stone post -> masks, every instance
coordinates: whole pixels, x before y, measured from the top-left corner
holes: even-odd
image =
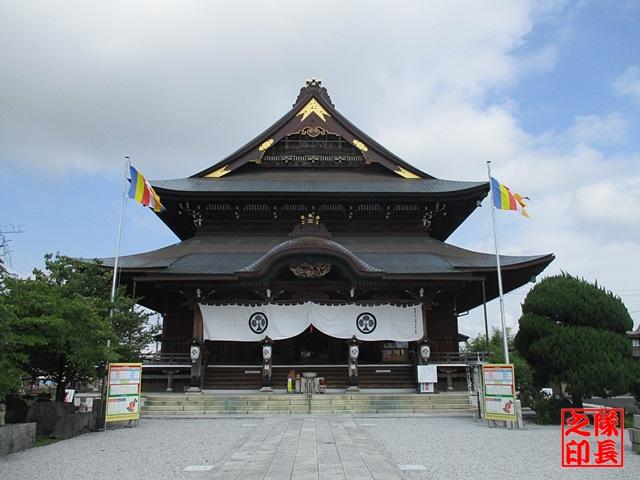
[[[359,391],[358,365],[359,347],[359,343],[354,335],[348,343],[348,365],[349,385],[346,391]]]
[[[425,336],[422,340],[418,345],[418,365],[428,365],[431,355],[431,347],[429,342]],[[436,378],[436,382],[432,384],[432,388],[427,388],[426,392],[435,393],[436,393],[437,389],[437,376]],[[420,382],[418,382],[417,388],[420,393],[424,393],[425,391],[422,390]]]
[[[200,343],[195,339],[193,339],[190,349],[191,369],[190,381],[190,385],[186,392],[191,393],[201,393],[200,385],[201,369],[202,371],[201,365],[202,349]]]
[[[269,337],[265,337],[264,341],[262,343],[262,370],[261,368],[262,386],[261,391],[266,392],[273,392],[272,383],[272,353],[273,343]]]
[[[640,414],[633,414],[633,424],[634,428],[628,429],[630,437],[632,444],[632,448],[636,453],[640,454]]]
[[[201,378],[203,369],[202,364],[203,353],[202,349],[203,345],[203,321],[200,309],[196,302],[193,306],[194,315],[193,320],[192,335],[192,342],[190,348],[191,369],[190,370],[190,385],[186,392],[190,393],[201,393]],[[198,289],[197,299],[200,299],[200,293]]]
[[[167,369],[169,370],[165,370],[162,372],[167,374],[167,387],[165,391],[168,392],[173,392],[173,379],[174,373],[178,373],[180,371],[175,371],[172,369]]]

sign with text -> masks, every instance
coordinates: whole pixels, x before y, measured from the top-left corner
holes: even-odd
[[[561,410],[562,460],[562,467],[613,467],[622,468],[624,464],[624,408],[571,408]]]
[[[142,363],[110,363],[108,370],[107,401],[106,422],[133,420],[139,419],[140,390],[141,383]]]
[[[437,383],[438,379],[437,378],[437,365],[417,365],[418,377],[418,383]]]
[[[484,385],[484,411],[486,420],[516,421],[515,402],[515,381],[514,368],[512,364],[486,364],[482,366]]]

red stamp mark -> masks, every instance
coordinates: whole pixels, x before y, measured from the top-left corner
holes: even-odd
[[[574,408],[561,410],[562,451],[562,467],[599,467],[622,468],[624,463],[624,410],[620,408]]]

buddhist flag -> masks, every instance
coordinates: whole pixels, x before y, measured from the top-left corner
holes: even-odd
[[[166,209],[161,203],[159,197],[157,194],[143,175],[139,172],[131,165],[129,165],[131,178],[130,182],[129,197],[135,200],[145,206],[152,208],[156,212],[160,212]]]
[[[493,204],[496,209],[511,210],[517,211],[529,219],[529,216],[525,209],[526,206],[524,200],[528,198],[512,192],[504,185],[498,182],[495,178],[491,177],[491,187],[493,198]]]

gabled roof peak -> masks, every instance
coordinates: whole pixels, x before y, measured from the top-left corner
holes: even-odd
[[[317,79],[314,77],[306,80],[306,85],[300,89],[300,91],[295,103],[294,102],[294,107],[303,101],[309,99],[307,98],[315,96],[321,98],[335,108],[335,105],[333,104],[326,88],[322,86],[322,82],[321,79]]]
[[[373,164],[378,164],[400,177],[406,179],[428,179],[433,177],[409,164],[385,148],[358,128],[336,110],[327,91],[320,79],[312,78],[301,89],[293,108],[261,134],[221,161],[203,171],[196,173],[193,177],[220,178],[249,163],[255,165],[272,166],[270,157],[281,141],[293,135],[305,135],[313,139],[319,135],[332,135],[335,142],[341,142],[353,150],[357,150],[355,157],[362,161],[362,165],[358,164],[357,168],[368,168]],[[318,156],[325,166],[345,168],[353,167],[344,154],[326,155],[322,152],[310,152],[302,154],[289,152],[286,156],[280,155],[281,159],[286,165],[274,165],[279,167],[298,166],[317,166]],[[329,142],[324,143],[325,148],[337,146]],[[313,157],[310,164],[306,163],[307,157]],[[306,148],[300,141],[300,148]],[[263,162],[265,156],[268,162]]]

